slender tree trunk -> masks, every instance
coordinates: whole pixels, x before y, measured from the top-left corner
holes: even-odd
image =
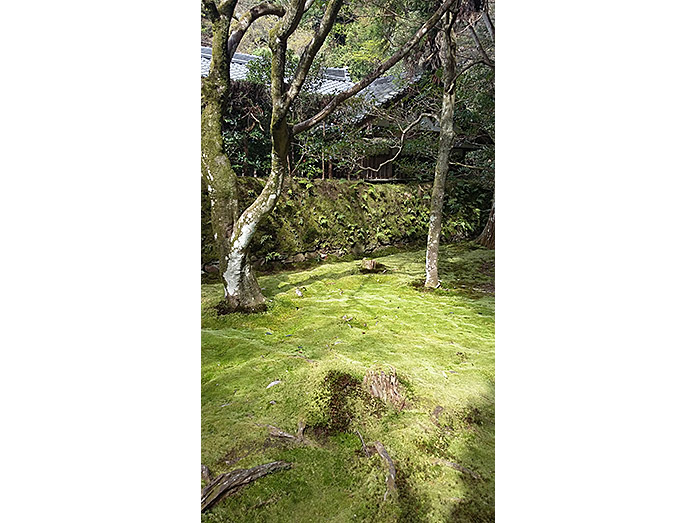
[[[484,229],[476,241],[481,244],[490,249],[495,249],[495,199],[494,199],[487,223]]]
[[[440,124],[439,146],[432,193],[430,218],[426,254],[426,273],[425,288],[435,288],[439,286],[438,273],[438,257],[439,245],[442,223],[442,213],[445,185],[449,164],[449,159],[454,139],[454,127],[453,122],[454,116],[455,94],[454,84],[455,76],[455,60],[456,46],[454,36],[452,32],[454,17],[452,13],[446,13],[444,20],[444,26],[440,36],[440,53],[444,71],[443,80],[443,94]]]

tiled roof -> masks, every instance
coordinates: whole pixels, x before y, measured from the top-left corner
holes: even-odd
[[[396,97],[408,84],[420,80],[420,74],[408,81],[400,77],[388,76],[377,79],[365,88],[361,93],[366,101],[381,105]],[[326,68],[320,81],[308,84],[308,90],[321,94],[334,94],[348,90],[354,85],[347,70],[343,68]],[[248,70],[247,65],[250,61],[256,59],[256,56],[236,52],[231,62],[231,80],[242,80],[246,78]],[[201,47],[201,76],[207,76],[210,67],[211,53],[211,47]]]

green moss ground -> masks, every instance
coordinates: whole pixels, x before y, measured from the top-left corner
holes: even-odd
[[[259,279],[271,308],[263,314],[217,316],[215,306],[222,296],[222,285],[202,285],[202,461],[215,474],[277,460],[292,462],[294,468],[262,478],[202,516],[203,521],[494,521],[494,253],[467,242],[441,247],[441,289],[425,293],[412,285],[423,276],[423,251],[412,251],[376,258],[388,268],[386,273],[360,274],[357,261],[328,263],[309,270],[268,275]],[[369,368],[395,369],[407,395],[408,407],[401,412],[385,407],[335,377],[345,373],[361,381]],[[397,467],[398,498],[383,501],[386,470],[379,456],[364,457],[356,428],[367,442],[382,441]],[[283,445],[267,440],[266,423],[295,434],[299,420],[307,423],[306,435],[322,444],[318,447]],[[481,475],[481,481],[434,462],[439,459],[458,463]],[[438,405],[444,409],[435,424],[432,413]],[[273,380],[282,380],[277,386],[265,388]]]

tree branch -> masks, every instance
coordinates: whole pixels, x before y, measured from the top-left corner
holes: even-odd
[[[370,170],[374,172],[379,172],[380,169],[389,163],[394,161],[401,153],[403,149],[406,136],[410,130],[424,118],[428,116],[437,120],[438,120],[438,117],[430,113],[422,113],[416,120],[411,123],[403,130],[401,130],[400,144],[398,150],[393,157],[380,164],[377,168],[373,168],[369,166],[361,166],[361,169],[365,169]]]
[[[327,6],[319,27],[315,35],[303,51],[297,67],[295,76],[286,94],[285,99],[286,110],[297,96],[304,83],[308,73],[317,53],[322,46],[335,21],[338,12],[343,4],[343,0],[330,0]]]
[[[217,9],[220,14],[231,18],[234,14],[234,10],[237,5],[237,0],[224,0],[217,5]]]
[[[445,0],[439,9],[422,26],[411,38],[404,46],[404,47],[378,66],[358,83],[348,90],[338,94],[321,110],[312,117],[293,126],[293,134],[296,135],[309,129],[315,126],[328,116],[342,103],[362,90],[397,63],[412,50],[428,31],[430,31],[440,19],[445,11],[454,3],[454,0]]]
[[[490,59],[488,55],[484,49],[478,36],[472,24],[468,25],[472,36],[475,42],[477,48],[482,57],[485,64],[494,69],[494,62]]]
[[[241,17],[231,29],[227,44],[228,56],[231,60],[241,40],[244,35],[254,21],[261,17],[271,15],[282,17],[285,13],[285,9],[281,6],[276,5],[269,2],[264,2],[252,8],[245,14]]]
[[[283,18],[278,29],[278,34],[269,36],[277,38],[280,42],[286,42],[290,36],[297,28],[304,13],[304,4],[302,0],[292,0],[290,7],[286,14]]]
[[[202,0],[202,6],[205,13],[212,22],[219,18],[220,14],[219,13],[216,5],[213,0]]]
[[[495,29],[492,21],[487,11],[486,10],[483,14],[483,18],[488,31],[492,41],[493,43],[495,40]]]
[[[479,60],[470,63],[463,67],[457,74],[453,79],[449,88],[447,92],[450,93],[455,87],[457,79],[462,75],[468,70],[474,66],[480,64],[485,64],[484,60]]]

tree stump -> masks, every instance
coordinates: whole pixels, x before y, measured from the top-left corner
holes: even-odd
[[[393,370],[387,374],[382,370],[376,371],[372,370],[368,370],[363,380],[363,384],[368,390],[372,396],[380,399],[384,402],[390,404],[399,411],[403,410],[407,406],[406,399],[401,392],[401,387],[395,371]]]
[[[382,271],[386,269],[386,266],[372,259],[363,258],[360,264],[360,273],[374,273]]]

